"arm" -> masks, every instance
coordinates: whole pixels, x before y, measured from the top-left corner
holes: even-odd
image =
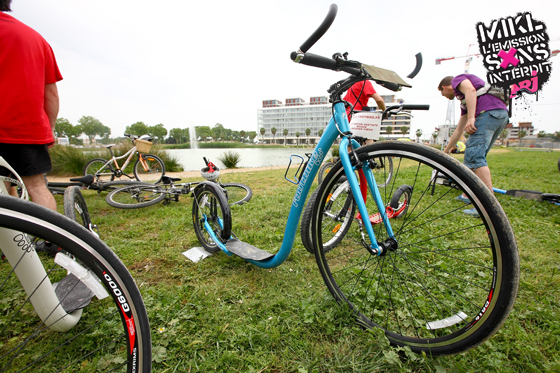
[[[46,113],[50,123],[53,136],[53,142],[55,137],[54,132],[59,109],[59,98],[56,83],[55,83],[45,85],[44,102],[44,109]]]
[[[467,109],[466,120],[466,125],[464,129],[468,134],[473,134],[477,130],[475,126],[475,116],[477,101],[477,97],[476,90],[472,84],[468,79],[464,79],[457,87],[459,91],[465,95]]]
[[[464,115],[460,117],[460,118],[456,129],[449,140],[449,141],[447,145],[444,150],[445,154],[449,154],[452,149],[456,144],[458,142],[462,135],[465,130],[465,127],[468,121],[468,115]]]
[[[379,109],[384,110],[386,109],[386,106],[384,101],[381,96],[377,93],[374,93],[374,94],[369,97],[371,97],[375,100],[377,104]]]

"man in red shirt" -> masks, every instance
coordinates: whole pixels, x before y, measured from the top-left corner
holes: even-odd
[[[363,81],[355,83],[351,87],[347,92],[343,99],[343,100],[348,102],[353,106],[353,111],[359,111],[363,109],[363,107],[367,106],[370,97],[374,99],[378,106],[381,111],[386,109],[385,103],[380,95],[374,90],[372,83],[368,80]],[[347,114],[350,121],[350,108],[347,108]]]
[[[56,202],[47,188],[43,174],[52,170],[48,147],[54,144],[54,130],[59,108],[59,101],[56,83],[62,79],[52,49],[42,36],[32,29],[4,12],[10,11],[11,0],[0,0],[0,154],[22,178],[32,200],[37,203],[56,211]],[[1,168],[0,173],[7,176],[7,169]]]

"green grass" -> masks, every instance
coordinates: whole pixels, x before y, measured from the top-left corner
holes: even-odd
[[[272,270],[260,269],[237,258],[220,253],[194,264],[180,253],[199,245],[193,230],[191,214],[192,197],[182,196],[180,202],[134,210],[116,210],[105,203],[103,194],[85,190],[85,196],[94,223],[99,225],[101,237],[121,258],[136,279],[147,307],[153,334],[154,372],[349,372],[544,372],[560,372],[560,206],[501,195],[497,196],[512,224],[518,244],[521,262],[521,278],[518,299],[508,320],[494,337],[477,348],[455,356],[432,358],[389,347],[382,333],[375,331],[366,332],[355,326],[335,302],[325,287],[312,256],[304,250],[298,234],[293,252],[284,264]],[[283,179],[284,170],[226,174],[221,182],[240,182],[251,186],[254,196],[250,203],[232,207],[235,231],[243,240],[263,249],[276,253],[284,235],[284,226],[295,188]],[[497,150],[488,155],[495,186],[502,189],[526,189],[560,193],[560,174],[557,168],[559,153],[521,152]]]

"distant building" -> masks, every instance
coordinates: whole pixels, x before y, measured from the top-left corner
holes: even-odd
[[[262,136],[264,143],[289,144],[304,144],[309,140],[310,145],[316,144],[320,138],[319,133],[325,129],[332,115],[332,107],[326,96],[315,96],[309,98],[309,104],[300,98],[285,98],[285,104],[278,100],[262,100],[262,108],[257,111],[257,133],[260,140]],[[403,137],[401,130],[404,126],[407,130],[407,135],[410,135],[411,115],[398,115],[382,122],[381,136],[388,140]],[[387,105],[403,103],[403,99],[396,99],[394,95],[382,96]],[[392,129],[392,134],[386,133],[389,125]],[[265,128],[265,135],[261,136],[261,128]],[[276,135],[272,135],[272,128],[276,128]],[[309,139],[306,135],[306,129],[310,130]],[[287,128],[287,135],[283,134]],[[299,131],[299,140],[296,135]],[[372,99],[370,102],[376,103]]]

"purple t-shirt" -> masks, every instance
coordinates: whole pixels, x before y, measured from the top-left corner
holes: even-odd
[[[484,112],[490,110],[500,109],[503,110],[508,110],[507,106],[498,98],[489,94],[478,96],[476,108],[475,117]],[[462,74],[453,78],[451,82],[456,98],[460,101],[465,98],[464,94],[459,91],[457,87],[465,80],[468,79],[474,87],[477,90],[485,86],[485,81],[474,75],[470,74]],[[461,116],[466,115],[467,113],[466,105],[461,104]]]

